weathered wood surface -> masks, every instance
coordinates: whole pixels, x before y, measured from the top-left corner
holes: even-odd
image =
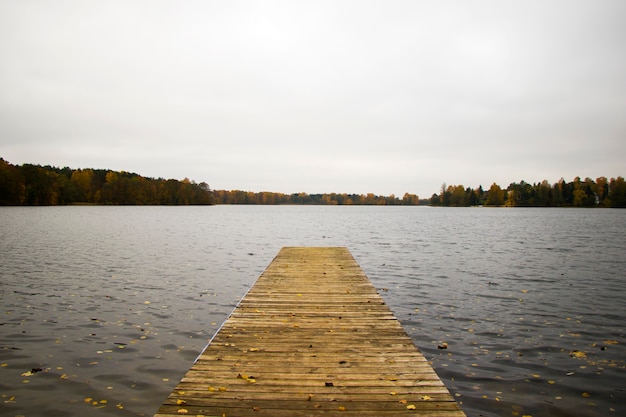
[[[188,415],[197,416],[290,416],[433,416],[458,417],[465,416],[447,389],[413,343],[346,248],[310,248],[291,247],[282,249],[251,289],[158,411],[155,417]]]

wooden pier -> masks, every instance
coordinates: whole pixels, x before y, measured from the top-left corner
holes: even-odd
[[[282,417],[311,416],[422,416],[461,417],[465,415],[424,357],[418,350],[347,249],[340,247],[290,247],[282,249],[256,282],[174,390],[161,406],[154,417],[179,416],[265,416]]]

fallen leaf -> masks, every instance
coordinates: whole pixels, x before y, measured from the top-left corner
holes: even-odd
[[[425,401],[427,401],[431,399],[431,397],[427,395],[423,395],[422,397],[421,395],[421,399]]]
[[[570,356],[573,357],[581,359],[585,359],[587,357],[586,353],[582,351],[575,350],[571,352],[570,351]]]
[[[415,410],[416,408],[416,406],[412,404],[411,405],[407,405],[406,408],[409,410]]]

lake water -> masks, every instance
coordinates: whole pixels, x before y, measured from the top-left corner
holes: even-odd
[[[626,210],[309,206],[217,206],[205,207],[0,207],[0,416],[151,416],[252,284],[283,246],[347,246],[422,352],[426,355],[468,416],[589,416],[626,415]]]

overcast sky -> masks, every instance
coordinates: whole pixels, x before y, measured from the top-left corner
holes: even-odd
[[[212,188],[283,192],[403,194],[409,192],[428,198],[444,184],[488,188],[493,181],[505,187],[511,182],[567,179],[626,176],[626,0],[450,1],[333,1],[85,0],[0,0],[0,157],[14,164],[31,163],[76,168],[101,168],[134,172],[144,176],[206,181]]]

